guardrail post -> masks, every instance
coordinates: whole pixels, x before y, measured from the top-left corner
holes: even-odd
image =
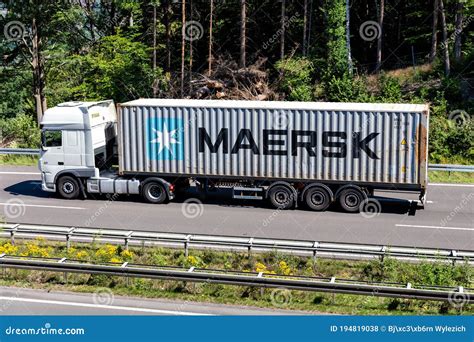
[[[312,249],[313,247],[313,259],[316,260],[317,258],[317,250],[319,247],[319,242],[315,241],[313,244]]]
[[[189,247],[190,241],[192,236],[191,235],[187,235],[185,239],[184,246],[185,257],[188,257],[189,253]]]
[[[451,250],[451,256],[453,257],[452,261],[453,267],[456,263],[457,255],[457,251],[455,250]]]
[[[71,227],[71,228],[66,234],[66,248],[68,252],[70,248],[70,239],[72,235],[75,230],[75,227]]]
[[[1,266],[2,268],[2,277],[5,278],[6,278],[6,267]],[[5,253],[1,253],[3,254],[0,254],[0,259],[4,257],[5,255]]]
[[[385,257],[386,251],[386,246],[382,246],[381,250],[380,261],[381,262],[383,262]]]
[[[248,258],[250,259],[252,255],[252,251],[253,243],[254,238],[250,238],[248,242]]]
[[[133,231],[129,231],[126,236],[125,235],[124,242],[125,242],[124,245],[125,250],[128,250],[129,248],[129,240],[131,237],[133,233]]]
[[[11,228],[10,235],[11,244],[14,245],[15,245],[15,233],[20,225],[21,224],[17,224],[15,225]]]
[[[68,273],[66,272],[64,272],[64,279],[66,286],[68,282]],[[63,258],[59,260],[58,259],[58,263],[64,263],[67,259],[68,258]]]

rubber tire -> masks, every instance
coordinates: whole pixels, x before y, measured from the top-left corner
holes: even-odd
[[[78,198],[81,192],[80,184],[76,177],[70,176],[63,176],[58,179],[57,184],[57,192],[62,198],[67,199],[74,199]],[[69,188],[66,191],[65,187]]]
[[[161,183],[152,181],[145,184],[142,189],[142,195],[145,200],[150,203],[157,204],[161,204],[166,202],[168,198],[168,196],[165,188]],[[154,190],[155,191],[160,191],[157,193],[153,194],[150,192]]]
[[[273,207],[277,209],[284,210],[289,209],[293,207],[295,202],[294,195],[290,188],[282,185],[276,185],[270,189],[268,195],[270,202]]]
[[[350,187],[343,190],[339,195],[338,200],[340,205],[343,210],[350,213],[354,213],[359,212],[361,207],[366,201],[366,196],[360,188],[354,187]]]
[[[331,205],[332,201],[332,196],[326,188],[319,186],[315,186],[308,189],[305,194],[304,199],[306,204],[308,208],[314,211],[324,211]],[[321,200],[320,203],[315,203],[314,196],[319,196]]]

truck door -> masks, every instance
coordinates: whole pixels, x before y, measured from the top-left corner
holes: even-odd
[[[79,131],[68,130],[63,132],[63,138],[64,160],[64,164],[69,167],[70,166],[81,166],[82,164],[81,160],[82,152],[81,135]]]
[[[55,169],[62,169],[64,166],[65,159],[64,161],[63,135],[63,131],[59,130],[43,130],[42,135],[42,141],[43,151],[44,151],[42,156],[43,164]]]

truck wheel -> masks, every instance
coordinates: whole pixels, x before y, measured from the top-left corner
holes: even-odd
[[[160,204],[164,203],[167,199],[167,193],[163,185],[157,182],[148,182],[143,186],[142,193],[143,196],[149,203]]]
[[[61,197],[65,198],[66,199],[75,199],[79,197],[80,193],[80,186],[79,182],[75,177],[71,176],[62,176],[57,182],[57,191]]]
[[[341,206],[345,211],[350,213],[359,212],[361,207],[367,198],[367,197],[360,188],[356,187],[350,187],[341,191],[341,192],[338,198]]]
[[[280,185],[276,185],[270,189],[269,194],[269,198],[271,203],[274,208],[283,210],[291,208],[294,206],[294,195],[288,187]]]
[[[330,194],[328,190],[321,186],[315,186],[310,188],[306,191],[305,198],[305,202],[309,209],[316,211],[323,211],[327,209],[330,205],[332,201],[332,194]]]

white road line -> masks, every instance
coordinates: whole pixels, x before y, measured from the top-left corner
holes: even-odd
[[[0,205],[9,206],[31,207],[49,208],[58,209],[64,209],[79,210],[83,210],[87,208],[79,207],[59,206],[48,205],[44,205],[26,204],[16,203],[0,202]]]
[[[5,297],[1,296],[0,300],[10,301],[25,302],[46,304],[57,305],[83,307],[102,309],[111,310],[116,310],[127,311],[140,312],[157,313],[169,315],[210,315],[203,313],[195,313],[191,312],[166,310],[156,309],[142,308],[122,306],[105,305],[88,303],[80,303],[74,302],[60,301],[37,299],[24,298],[12,297]]]
[[[459,230],[474,231],[474,228],[455,227],[450,227],[436,226],[432,226],[414,225],[397,224],[394,226],[401,227],[422,228],[425,229],[436,229],[455,230]]]
[[[474,184],[468,184],[450,183],[429,183],[428,186],[432,186],[449,187],[474,187]]]
[[[41,175],[41,173],[39,172],[22,172],[6,171],[0,171],[0,174],[12,174],[17,175],[15,174],[26,175]]]

